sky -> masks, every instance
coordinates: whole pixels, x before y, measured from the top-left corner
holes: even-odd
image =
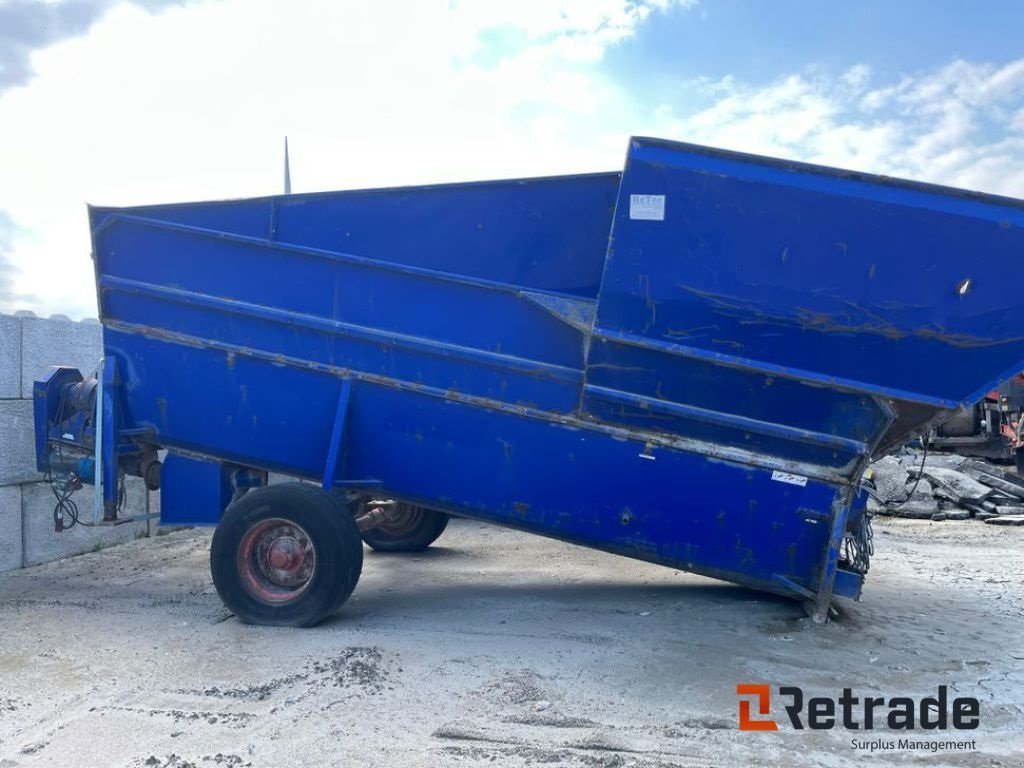
[[[87,317],[97,314],[85,204],[125,205],[274,194],[282,191],[283,136],[289,137],[294,192],[610,170],[621,167],[629,135],[654,136],[1024,197],[1024,4],[1018,0],[859,0],[856,4],[802,0],[378,0],[372,3],[332,0],[0,0],[0,310]]]

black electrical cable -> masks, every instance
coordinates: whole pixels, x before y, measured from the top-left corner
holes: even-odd
[[[908,499],[913,496],[923,476],[923,472],[928,452],[928,441],[926,436],[922,436],[921,439],[923,450],[921,462],[920,466],[918,470],[917,477],[913,486],[908,494]]]
[[[124,508],[127,500],[126,476],[123,469],[119,471],[118,482],[118,497],[116,510],[119,517]]]
[[[75,478],[69,477],[68,481],[62,483],[54,479],[51,468],[47,467],[44,479],[50,486],[56,500],[53,515],[55,525],[60,525],[62,530],[67,530],[77,525],[85,527],[95,527],[94,523],[87,522],[79,518],[79,510],[75,501],[71,498],[77,488],[74,484]],[[67,389],[63,387],[55,419],[56,424],[63,424],[67,415]],[[59,439],[56,443],[58,461],[64,463],[62,443]],[[119,507],[123,502],[119,498]],[[122,482],[122,497],[124,491]]]
[[[68,530],[79,524],[78,509],[77,505],[71,497],[73,491],[68,490],[62,491],[56,482],[51,482],[51,488],[57,501],[53,513],[54,523],[60,525],[62,530]]]
[[[845,537],[843,544],[843,560],[847,568],[857,573],[866,574],[870,566],[870,558],[874,554],[873,541],[873,534],[870,515],[865,511],[855,531]]]

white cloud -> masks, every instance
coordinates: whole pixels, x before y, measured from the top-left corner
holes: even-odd
[[[10,212],[12,237],[3,254],[18,272],[0,293],[0,310],[28,305],[37,311],[83,315],[95,312],[84,203],[126,204],[269,194],[281,190],[281,139],[290,136],[295,191],[600,170],[620,167],[628,134],[647,134],[1024,196],[1024,60],[1002,65],[958,61],[935,71],[883,79],[863,64],[833,78],[809,70],[757,86],[731,77],[690,82],[688,102],[644,103],[602,66],[605,51],[624,42],[672,1],[586,0],[531,0],[514,3],[388,1],[369,4],[260,0],[220,0],[173,7],[156,16],[127,3],[114,7],[84,35],[36,52],[31,59],[37,78],[0,96],[0,211]]]
[[[84,34],[117,0],[1,0],[0,5],[0,92],[28,82],[32,76],[31,58],[33,51],[63,39]],[[185,0],[124,0],[153,11]]]
[[[1024,106],[1024,58],[1000,66],[959,60],[937,70],[901,77],[895,84],[879,84],[869,68],[859,64],[837,77],[798,73],[759,87],[726,78],[715,82],[699,81],[693,84],[713,104],[699,111],[686,113],[663,106],[660,114],[665,129],[675,137],[694,142],[987,191],[1024,198]]]
[[[17,292],[36,297],[34,310],[79,315],[95,312],[84,203],[123,204],[266,194],[281,190],[281,137],[290,136],[295,191],[579,171],[618,166],[629,129],[624,97],[596,66],[605,50],[629,37],[653,12],[693,2],[608,0],[526,0],[518,3],[386,1],[369,4],[268,0],[227,0],[170,8],[156,17],[128,3],[114,7],[85,34],[33,54],[34,81],[0,96],[0,210],[8,210],[22,232],[7,256],[18,267]],[[479,55],[494,30],[508,38],[493,61]],[[22,305],[1,300],[0,310]]]
[[[1017,109],[1008,121],[1008,128],[1012,131],[1019,133],[1024,134],[1024,107]]]

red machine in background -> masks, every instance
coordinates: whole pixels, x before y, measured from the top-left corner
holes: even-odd
[[[935,429],[930,436],[929,447],[962,454],[1006,461],[1015,460],[1018,471],[1024,474],[1024,445],[1022,441],[1024,426],[1024,372],[1000,385],[971,409],[955,416]]]

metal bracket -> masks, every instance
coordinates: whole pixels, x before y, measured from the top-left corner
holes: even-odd
[[[341,388],[338,400],[337,409],[322,482],[322,487],[326,490],[331,490],[335,486],[337,473],[341,458],[341,453],[346,426],[349,405],[351,398],[352,384],[351,379],[346,378],[342,380]]]
[[[119,494],[119,457],[118,453],[119,433],[119,413],[117,396],[120,385],[116,357],[103,357],[98,377],[97,406],[100,416],[97,421],[97,433],[104,439],[97,439],[97,453],[101,460],[97,462],[97,472],[102,472],[102,520],[108,521],[116,520]],[[100,489],[98,485],[94,494],[100,497]],[[97,511],[94,505],[94,516]]]
[[[832,521],[832,525],[817,593],[813,602],[813,608],[809,610],[811,617],[815,623],[825,623],[829,616],[829,610],[842,542],[851,505],[851,498],[848,493],[844,500],[834,502]]]
[[[156,513],[146,513],[127,517],[120,517],[115,520],[102,520],[94,525],[97,527],[115,527],[131,523],[159,519],[160,515]]]
[[[812,601],[815,600],[815,594],[808,589],[786,577],[780,574],[772,574],[772,581],[802,597]]]
[[[97,385],[95,405],[94,437],[95,445],[93,507],[93,524],[97,525],[103,521],[103,471],[104,445],[104,372],[106,357],[100,359],[97,369]]]

